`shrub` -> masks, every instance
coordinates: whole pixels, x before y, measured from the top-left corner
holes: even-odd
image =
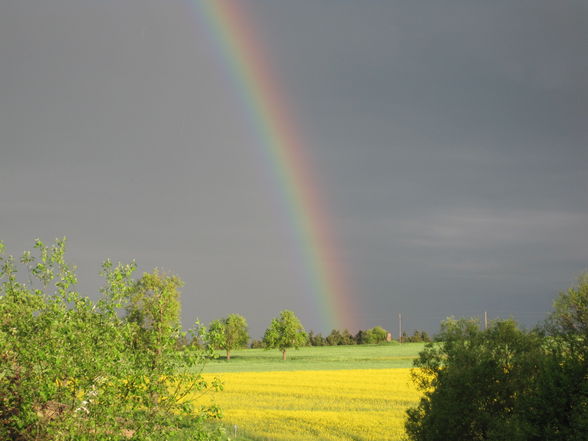
[[[514,321],[496,321],[487,331],[481,331],[477,322],[469,320],[449,320],[443,323],[437,343],[428,344],[415,362],[414,380],[424,394],[418,406],[409,410],[406,428],[409,439],[416,441],[430,441],[444,439],[459,440],[584,441],[588,430],[588,276],[582,275],[575,286],[560,294],[554,304],[554,311],[544,325],[531,332],[520,331]]]
[[[174,306],[161,307],[175,295],[179,279],[157,273],[146,275],[138,281],[131,279],[136,265],[113,265],[110,261],[104,262],[102,274],[106,281],[99,300],[95,302],[77,293],[74,269],[64,261],[65,240],[59,240],[49,248],[37,239],[35,245],[36,253],[25,252],[19,261],[4,254],[4,245],[0,245],[0,439],[22,440],[112,440],[132,438],[136,440],[164,439],[186,423],[196,439],[212,439],[217,436],[204,430],[204,421],[216,418],[220,412],[214,407],[196,410],[193,403],[186,401],[186,395],[195,390],[205,391],[217,387],[191,372],[202,364],[207,354],[195,347],[188,347],[183,351],[177,351],[177,341],[182,335]],[[124,313],[139,292],[142,296],[142,320],[135,319],[137,315]],[[24,282],[17,277],[23,267],[26,273]]]

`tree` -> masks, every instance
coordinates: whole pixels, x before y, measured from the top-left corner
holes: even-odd
[[[366,340],[367,334],[366,336],[366,331],[361,329],[360,328],[354,337],[356,344],[366,344]]]
[[[339,330],[335,329],[332,329],[331,333],[326,337],[326,341],[329,346],[334,346],[341,345],[342,343],[342,336]]]
[[[216,349],[221,349],[226,351],[226,359],[230,361],[230,354],[232,350],[246,346],[249,340],[248,327],[246,319],[242,316],[238,314],[230,314],[225,318],[213,321],[209,326],[209,332],[211,336],[211,342]]]
[[[292,348],[298,349],[300,346],[304,346],[307,341],[307,335],[302,325],[299,320],[293,312],[288,310],[282,310],[277,318],[272,319],[270,326],[266,329],[263,340],[267,349],[279,349],[282,353],[282,359],[286,361],[286,353],[287,349]]]
[[[537,379],[541,373],[542,341],[537,333],[521,331],[513,320],[496,321],[485,331],[481,331],[477,320],[448,320],[442,323],[438,343],[429,343],[414,364],[415,368],[412,373],[414,381],[423,394],[418,406],[407,411],[406,430],[410,440],[419,441],[452,440],[457,441],[486,440],[525,440],[549,438],[532,438],[536,428],[529,422],[528,413],[534,410],[529,398],[536,395]]]
[[[260,349],[265,348],[265,345],[263,341],[261,340],[253,339],[250,345],[250,348],[253,349]]]
[[[308,341],[311,346],[324,346],[326,345],[326,341],[324,337],[323,337],[321,333],[315,334],[311,329],[308,334]]]
[[[183,281],[178,277],[174,275],[168,274],[156,268],[152,273],[144,273],[142,277],[135,282],[129,295],[129,300],[126,309],[126,317],[128,321],[136,323],[143,329],[148,330],[160,329],[164,326],[171,327],[179,326],[181,310],[180,293],[179,289],[183,286]]]
[[[418,406],[408,410],[406,429],[410,440],[417,441],[431,441],[441,439],[462,440],[585,441],[588,427],[588,274],[582,274],[574,286],[559,294],[554,303],[554,311],[543,325],[530,332],[521,331],[512,320],[494,322],[486,331],[481,331],[477,322],[469,320],[448,320],[443,323],[436,343],[427,344],[414,364],[413,378],[423,395]]]
[[[543,327],[546,336],[544,346],[546,351],[539,393],[532,404],[537,409],[529,416],[532,423],[542,428],[542,439],[559,440],[578,440],[585,439],[585,435],[588,431],[588,273],[584,273],[578,278],[577,283],[564,292],[560,293],[554,302],[554,310]]]
[[[354,345],[355,341],[353,336],[349,331],[348,329],[344,329],[341,334],[341,344],[344,345]]]
[[[179,288],[183,287],[183,282],[179,277],[163,272],[156,268],[152,273],[144,273],[141,278],[134,282],[131,288],[126,309],[126,318],[128,322],[136,324],[139,328],[136,345],[143,345],[151,359],[150,362],[155,368],[161,361],[164,351],[169,350],[171,346],[177,347],[177,337],[180,327],[180,316],[181,308]]]
[[[122,312],[132,310],[130,297],[138,292],[139,287],[167,291],[168,283],[147,283],[147,277],[140,283],[131,278],[136,266],[104,262],[102,268],[105,284],[98,299],[94,301],[78,292],[74,268],[65,261],[65,238],[50,246],[45,246],[39,239],[35,243],[35,252],[25,252],[20,259],[5,255],[0,241],[0,438],[20,441],[59,440],[108,440],[119,441],[130,438],[140,441],[168,438],[171,432],[182,430],[191,439],[211,439],[203,424],[205,420],[219,414],[214,407],[197,411],[190,399],[193,393],[216,387],[194,373],[210,354],[193,348],[177,352],[176,343],[182,334],[177,322],[177,308],[167,309],[163,294],[158,302],[145,301],[141,323],[127,320]],[[173,375],[173,388],[169,380]]]
[[[356,337],[359,343],[360,341],[365,344],[375,344],[382,343],[387,341],[387,337],[388,331],[383,328],[379,326],[374,326],[376,327],[363,331],[360,335],[359,331]]]

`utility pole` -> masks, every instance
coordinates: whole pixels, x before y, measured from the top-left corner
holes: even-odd
[[[484,311],[484,330],[487,330],[488,324],[487,311]]]
[[[402,317],[401,313],[398,314],[399,328],[399,343],[402,343]]]

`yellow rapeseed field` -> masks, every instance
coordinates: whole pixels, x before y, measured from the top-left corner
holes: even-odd
[[[410,381],[410,369],[371,369],[359,370],[290,371],[286,372],[253,372],[210,374],[210,378],[217,376],[223,380],[226,389],[211,398],[222,408],[225,422],[231,427],[238,426],[237,433],[245,433],[258,439],[281,440],[400,440],[404,434],[403,426],[406,408],[416,403],[419,395]]]

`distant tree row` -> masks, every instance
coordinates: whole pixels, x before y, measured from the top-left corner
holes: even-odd
[[[279,316],[273,319],[266,330],[262,341],[254,342],[251,347],[260,347],[268,349],[279,349],[282,353],[282,358],[286,360],[286,353],[288,349],[293,348],[297,349],[308,344],[308,335],[301,323],[294,313],[288,310],[280,311]],[[225,318],[216,320],[210,323],[209,327],[208,344],[214,349],[226,351],[226,359],[230,360],[231,351],[235,349],[246,347],[249,340],[248,327],[246,319],[242,316],[238,314],[231,314]]]
[[[367,344],[376,344],[388,341],[389,332],[380,326],[377,326],[373,328],[365,330],[360,330],[353,336],[346,328],[342,331],[335,329],[332,330],[330,334],[325,337],[320,333],[314,334],[311,330],[309,333],[309,339],[308,344],[311,346],[331,346],[344,345]]]
[[[369,344],[378,344],[387,342],[390,335],[391,339],[391,334],[386,330],[379,326],[366,330],[360,330],[354,335],[350,333],[348,329],[340,330],[334,329],[326,337],[319,333],[315,334],[312,330],[308,332],[306,341],[301,346],[337,346],[346,345]],[[266,348],[266,338],[260,340],[253,340],[251,343],[251,348]]]
[[[402,342],[411,342],[415,343],[422,342],[431,342],[432,340],[431,338],[426,331],[416,330],[410,336],[405,332],[402,333]]]
[[[392,340],[392,335],[386,330],[379,326],[365,330],[360,330],[353,336],[346,328],[342,331],[333,329],[329,335],[325,337],[320,333],[315,334],[310,330],[308,344],[312,346],[330,346],[345,345],[368,344],[379,344]],[[402,342],[430,342],[431,339],[426,331],[415,330],[413,334],[409,337],[405,331],[402,335]]]
[[[302,346],[332,346],[370,344],[379,344],[391,341],[392,335],[385,329],[379,326],[364,330],[359,330],[354,336],[347,328],[342,331],[334,329],[326,337],[319,333],[315,334],[312,330],[307,333],[297,317],[292,311],[285,310],[280,313],[278,317],[273,319],[261,340],[252,340],[250,348],[280,349],[285,360],[287,348],[298,348]],[[209,325],[209,343],[214,349],[225,351],[227,360],[230,360],[232,350],[246,347],[249,341],[248,326],[246,319],[238,314],[230,314],[226,317],[212,321]],[[431,342],[430,336],[424,331],[416,330],[410,337],[404,332],[402,338],[402,342]]]

